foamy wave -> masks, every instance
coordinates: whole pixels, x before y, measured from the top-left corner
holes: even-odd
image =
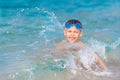
[[[93,70],[93,74],[95,74],[97,76],[109,76],[113,74],[110,72],[105,71],[99,72],[94,72]]]
[[[18,72],[13,73],[9,74],[9,78],[12,80],[19,80],[23,79],[28,80],[34,80],[34,75],[33,71],[35,68],[36,67],[31,67],[33,68],[24,69]]]
[[[120,39],[119,37],[116,41],[109,45],[109,47],[111,47],[113,49],[117,48],[120,44]]]
[[[107,61],[106,50],[107,44],[101,41],[96,40],[92,38],[88,40],[88,44],[93,51],[97,53],[100,57]]]

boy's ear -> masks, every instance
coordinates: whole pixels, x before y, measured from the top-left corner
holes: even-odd
[[[83,34],[82,31],[80,31],[80,38]]]
[[[66,36],[66,30],[64,30],[64,36]]]

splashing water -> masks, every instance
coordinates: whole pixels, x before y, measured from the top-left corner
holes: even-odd
[[[47,1],[33,1],[25,0],[27,1],[20,0],[22,1],[0,1],[0,38],[1,36],[0,43],[0,80],[40,80],[38,79],[45,80],[50,80],[48,79],[55,80],[91,80],[91,76],[93,80],[119,80],[120,70],[119,64],[120,58],[120,49],[119,22],[120,17],[119,15],[120,11],[119,6],[119,1],[117,2],[118,1],[113,2],[112,0],[108,1],[96,1],[94,2],[93,0],[89,2],[88,0],[74,1],[63,1],[57,2],[53,0],[53,2]],[[64,38],[63,31],[63,23],[70,18],[79,18],[80,20],[83,24],[83,31],[85,35],[80,39],[86,42],[86,43],[91,49],[90,51],[85,49],[84,49],[78,52],[81,53],[85,53],[78,55],[81,57],[81,61],[84,62],[85,67],[91,69],[90,67],[94,61],[94,57],[90,55],[92,52],[96,52],[105,62],[110,70],[110,72],[104,72],[106,71],[101,72],[97,71],[90,72],[85,70],[79,70],[77,71],[76,69],[78,65],[75,64],[74,57],[71,52],[69,53],[68,58],[63,59],[54,57],[52,54],[54,50],[54,45],[55,45],[61,40]],[[69,4],[69,7],[64,5]],[[21,3],[19,4],[17,6],[17,3]],[[97,16],[100,15],[101,13],[101,16]],[[77,49],[77,46],[73,46],[76,47]],[[90,61],[89,63],[87,62]]]

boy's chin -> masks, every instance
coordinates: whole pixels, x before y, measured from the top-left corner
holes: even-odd
[[[75,43],[76,41],[67,40],[71,43]]]

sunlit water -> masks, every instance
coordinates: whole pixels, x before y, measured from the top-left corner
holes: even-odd
[[[28,0],[24,1],[24,0],[19,1],[15,0],[11,1],[5,0],[4,1],[0,0],[0,80],[119,80],[120,78],[120,26],[119,28],[120,22],[120,1],[118,0],[108,0],[110,1],[103,0],[95,1],[97,0],[88,1],[90,0],[86,0],[74,1],[76,0],[66,1],[62,0],[60,1],[56,0],[46,1],[35,0],[37,1]],[[72,58],[74,56],[70,55],[69,54],[67,59],[56,58],[55,56],[51,55],[53,53],[54,47],[57,43],[64,39],[63,30],[64,25],[65,21],[72,18],[75,18],[81,21],[83,25],[83,37],[81,37],[81,40],[87,45],[103,59],[109,69],[109,72],[103,71],[99,72],[95,72],[83,70],[77,71],[73,69],[75,66],[74,62]],[[82,51],[82,53],[87,53],[87,50],[84,51],[86,52]],[[69,68],[71,64],[72,68]]]

